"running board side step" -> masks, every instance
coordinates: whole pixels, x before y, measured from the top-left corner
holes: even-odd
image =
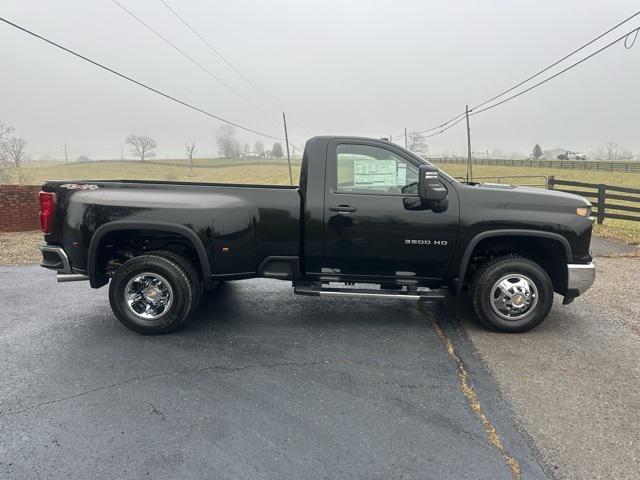
[[[295,287],[294,292],[295,294],[311,296],[325,296],[379,298],[401,299],[412,300],[441,300],[445,298],[444,292],[431,290],[430,291],[410,293],[390,290],[386,291],[364,289],[342,288],[333,288]]]

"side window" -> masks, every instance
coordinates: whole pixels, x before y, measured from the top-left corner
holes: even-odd
[[[351,144],[339,144],[336,151],[337,165],[337,193],[344,193],[413,194],[417,194],[418,168],[401,157],[386,149],[374,146]]]

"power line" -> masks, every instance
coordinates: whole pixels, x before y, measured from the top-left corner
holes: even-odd
[[[446,122],[440,125],[428,130],[409,132],[406,133],[409,135],[419,135],[425,138],[429,138],[443,133],[459,123],[465,119],[465,113],[463,113],[462,116],[457,116]],[[441,128],[439,131],[426,135],[424,133],[436,128]],[[392,135],[392,138],[399,137],[401,140],[404,136],[404,132],[396,135]],[[442,129],[441,127],[446,127]]]
[[[625,38],[625,48],[631,48],[638,33],[638,29],[633,30],[627,34],[601,49],[549,78],[529,88],[518,94],[512,96],[507,99],[487,108],[475,112],[475,110],[505,95],[544,73],[585,48],[589,46],[606,35],[637,16],[640,15],[640,11],[638,11],[596,37],[550,65],[544,68],[512,87],[469,109],[470,115],[477,114],[499,105],[522,94],[527,92],[538,86],[543,84],[595,55],[596,54]],[[425,130],[416,131],[411,133],[418,134],[422,134],[443,127],[460,118],[464,118],[466,112],[462,112],[454,117],[439,125]],[[635,31],[635,35],[633,41],[627,47],[627,40]],[[449,129],[450,128],[446,128],[436,133],[426,136],[428,137],[437,135]]]
[[[638,27],[625,34],[594,52],[551,76],[518,93],[508,97],[502,101],[473,112],[469,115],[475,115],[487,111],[524,94],[551,80],[582,63],[605,50],[611,47],[624,39],[629,38],[633,33],[637,36],[637,32],[640,31],[640,27]]]
[[[190,24],[173,8],[164,0],[159,0],[182,24],[186,27],[204,44],[217,56],[239,76],[257,92],[277,109],[280,110],[284,110],[284,108],[274,100],[249,79],[224,56],[198,31]]]
[[[633,45],[640,31],[640,27],[638,27],[619,37],[613,41],[587,56],[549,77],[522,91],[519,92],[497,103],[488,106],[479,110],[476,110],[468,114],[470,116],[479,114],[496,107],[520,96],[534,89],[564,73],[623,40],[625,40],[625,48],[630,49]],[[463,116],[440,131],[424,136],[427,138],[441,134],[459,123],[467,117]],[[633,39],[629,45],[627,42],[633,35]]]
[[[421,134],[429,132],[433,130],[447,126],[447,125],[465,115],[465,112],[462,112],[462,113],[455,116],[443,123],[427,129],[411,132],[409,133],[416,134]]]
[[[280,121],[267,112],[259,106],[247,98],[221,79],[175,44],[128,9],[117,0],[112,0],[112,2],[163,41],[170,46],[188,60],[229,90],[237,96],[280,125]]]
[[[470,112],[489,103],[503,96],[542,74],[592,44],[606,35],[640,14],[640,10],[624,20],[615,25],[591,40],[555,62],[532,75],[519,83],[487,100],[471,108]]]
[[[466,117],[464,115],[454,122],[450,124],[445,128],[437,132],[427,135],[424,136],[424,138],[429,138],[443,133],[456,125],[464,120],[465,120]]]
[[[187,28],[210,50],[218,57],[239,76],[257,92],[279,111],[286,110],[263,91],[237,68],[197,30],[190,24],[172,7],[164,0],[159,0],[183,25]],[[300,133],[301,133],[297,128],[292,128]],[[291,123],[290,118],[288,123]]]
[[[283,140],[282,138],[266,134],[252,129],[218,116],[184,101],[158,90],[146,84],[141,82],[78,53],[23,27],[12,22],[0,16],[1,21],[11,26],[45,42],[109,72],[148,90],[191,109],[228,124],[248,132],[268,138],[276,140]]]
[[[275,107],[279,110],[283,110],[280,106],[260,89],[243,74],[229,61],[207,40],[193,27],[181,16],[164,0],[159,0],[167,9],[203,43],[217,56],[247,83],[255,90]]]

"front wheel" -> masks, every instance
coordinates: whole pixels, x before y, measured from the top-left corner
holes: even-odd
[[[144,334],[157,334],[168,333],[180,325],[190,314],[197,298],[197,293],[192,282],[181,264],[166,257],[155,255],[142,255],[128,260],[115,272],[109,287],[109,298],[112,309],[119,321],[132,330]]]
[[[471,292],[474,308],[478,317],[483,324],[492,330],[510,333],[518,333],[530,330],[539,325],[547,316],[552,306],[554,290],[551,279],[545,270],[534,261],[518,255],[507,255],[489,261],[479,269],[472,284]]]

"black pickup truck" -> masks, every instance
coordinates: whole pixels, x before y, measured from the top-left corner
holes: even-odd
[[[295,293],[304,295],[378,297],[420,300],[441,298],[446,290],[456,297],[467,292],[483,325],[502,332],[522,332],[537,326],[548,315],[556,292],[568,303],[592,286],[596,271],[589,251],[592,228],[590,203],[582,197],[554,191],[493,184],[460,183],[420,157],[388,141],[365,138],[326,136],[309,139],[304,152],[299,187],[119,180],[46,181],[42,187],[40,221],[46,243],[42,245],[42,267],[55,270],[59,281],[88,280],[94,289],[110,283],[109,298],[113,312],[124,325],[140,333],[167,333],[182,323],[196,307],[202,295],[219,282],[260,277],[291,281]]]

